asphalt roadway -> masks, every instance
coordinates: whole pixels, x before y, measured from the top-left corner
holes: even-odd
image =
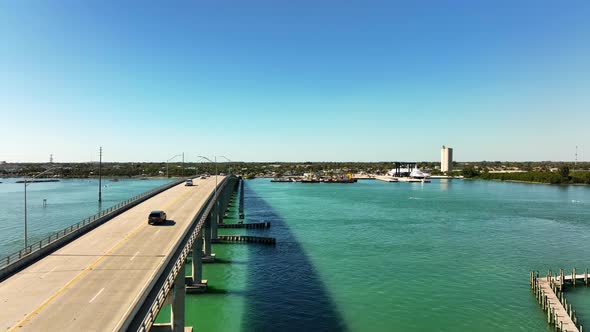
[[[162,266],[165,257],[171,253],[173,247],[215,187],[215,176],[194,181],[195,186],[178,185],[159,194],[107,222],[32,265],[0,283],[0,327],[4,330],[41,331],[113,331],[120,327],[153,277]],[[160,225],[148,225],[147,218],[150,211],[159,209],[166,211],[168,221]]]

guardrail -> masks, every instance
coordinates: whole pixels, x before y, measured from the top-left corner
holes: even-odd
[[[217,199],[212,192],[208,197],[205,204],[199,210],[191,222],[192,226],[187,229],[175,247],[175,248],[162,265],[164,268],[157,274],[148,287],[137,301],[135,307],[123,324],[118,331],[137,331],[142,332],[149,331],[165,301],[168,294],[172,288],[173,284],[187,257],[194,242],[198,240],[198,236],[202,229],[211,211],[214,207],[215,201],[227,193],[223,191],[227,185],[237,180],[233,175],[225,178],[218,186],[218,192]]]
[[[86,218],[79,222],[54,233],[43,239],[28,246],[12,254],[0,259],[0,280],[2,280],[6,273],[5,269],[51,245],[84,228],[93,229],[95,225],[99,225],[135,205],[157,194],[181,183],[186,179],[180,179],[145,192],[128,199],[117,204],[92,216]]]

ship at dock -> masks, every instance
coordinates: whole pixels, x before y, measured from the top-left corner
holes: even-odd
[[[320,176],[316,174],[312,173],[307,173],[300,177],[277,177],[272,179],[271,182],[289,182],[312,183],[356,183],[357,179],[351,174],[347,174],[343,176]]]
[[[416,163],[412,162],[395,162],[393,168],[387,172],[386,177],[396,180],[390,182],[430,182],[431,174],[423,171],[418,168]]]

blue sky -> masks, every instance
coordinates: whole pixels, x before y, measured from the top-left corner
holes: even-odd
[[[338,161],[439,160],[441,144],[454,147],[456,160],[573,160],[576,143],[579,147],[579,160],[590,160],[590,2],[586,1],[316,1],[35,1],[7,0],[0,3],[0,161],[46,161],[52,153],[57,161],[96,161],[100,144],[104,147],[106,161],[160,161],[184,151],[189,161],[197,155],[224,155],[234,160],[257,161]]]

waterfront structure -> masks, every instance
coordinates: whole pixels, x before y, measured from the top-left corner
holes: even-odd
[[[555,330],[573,332],[583,332],[583,326],[578,320],[576,312],[572,307],[572,305],[565,296],[565,292],[564,287],[566,284],[576,286],[576,281],[578,280],[588,286],[588,269],[582,274],[577,274],[575,267],[570,275],[565,275],[563,269],[560,269],[559,275],[548,271],[546,276],[539,276],[539,272],[530,272],[530,285],[537,301],[543,310],[547,315],[547,323],[555,326]]]
[[[412,172],[416,169],[417,169],[417,163],[413,162],[394,162],[394,168],[388,171],[387,174],[388,176],[397,177],[409,177]]]
[[[451,172],[452,170],[453,153],[453,149],[452,148],[446,147],[443,144],[441,151],[441,167],[440,167],[442,172]]]

